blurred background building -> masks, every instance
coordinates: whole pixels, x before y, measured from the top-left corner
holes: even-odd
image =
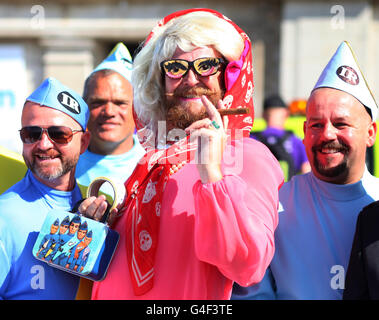
[[[274,93],[280,93],[286,102],[300,101],[294,108],[304,105],[301,101],[307,98],[319,75],[341,41],[348,40],[354,49],[361,67],[375,95],[379,90],[379,19],[379,0],[365,1],[336,1],[276,0],[206,0],[202,1],[188,0],[162,0],[158,2],[145,0],[111,0],[107,1],[93,0],[69,0],[47,1],[1,0],[0,5],[0,145],[20,153],[21,147],[18,136],[21,109],[26,96],[36,88],[45,77],[52,76],[81,93],[84,81],[91,71],[109,52],[117,42],[123,41],[133,54],[141,42],[159,19],[176,10],[194,7],[206,7],[218,10],[237,23],[251,38],[253,45],[253,61],[255,76],[255,87],[254,98],[256,115],[261,117],[263,96]]]

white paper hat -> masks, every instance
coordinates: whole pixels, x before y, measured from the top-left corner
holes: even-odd
[[[340,90],[352,95],[371,111],[372,119],[376,120],[378,113],[378,107],[374,97],[359,67],[353,51],[347,41],[343,41],[340,45],[335,53],[323,71],[312,91],[318,88],[326,87]]]
[[[120,42],[113,49],[107,57],[94,69],[92,73],[100,70],[109,69],[113,70],[117,72],[123,76],[131,83],[132,67],[132,58],[130,52],[124,44]]]

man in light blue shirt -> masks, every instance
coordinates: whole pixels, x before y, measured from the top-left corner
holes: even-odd
[[[272,262],[263,280],[257,285],[247,288],[235,286],[233,299],[342,299],[346,273],[358,215],[362,208],[379,198],[379,179],[371,175],[365,165],[366,148],[374,144],[377,130],[375,121],[378,113],[378,108],[374,98],[359,68],[348,42],[343,42],[322,73],[307,102],[304,143],[312,171],[306,174],[295,176],[280,189],[279,223],[275,236],[276,251]]]
[[[36,239],[48,212],[54,209],[70,211],[82,197],[75,179],[75,167],[79,157],[87,148],[90,140],[90,134],[86,129],[89,113],[87,105],[79,95],[53,78],[47,78],[26,100],[22,112],[20,136],[23,143],[23,157],[28,168],[26,175],[22,180],[3,193],[0,197],[0,299],[75,299],[80,278],[52,267],[45,263],[34,258],[32,251]]]
[[[132,64],[132,58],[127,48],[120,42],[104,61],[98,65],[86,80],[84,88],[83,97],[90,109],[90,117],[87,129],[91,132],[91,141],[88,150],[80,157],[76,172],[78,183],[87,186],[96,178],[101,176],[124,183],[133,171],[137,163],[145,152],[134,133],[135,127],[132,111],[133,97],[133,89],[131,84]]]

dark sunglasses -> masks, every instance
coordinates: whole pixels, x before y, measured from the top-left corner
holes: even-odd
[[[53,142],[60,144],[65,144],[69,143],[72,139],[73,135],[78,132],[85,132],[82,130],[72,130],[71,128],[63,126],[53,126],[46,128],[42,128],[38,126],[27,126],[19,130],[21,139],[23,143],[27,144],[31,144],[36,142],[40,140],[42,136],[43,132],[46,132],[49,139]]]
[[[205,77],[213,75],[218,72],[222,65],[226,63],[222,58],[210,57],[202,57],[204,58],[199,58],[193,61],[189,61],[182,59],[174,59],[166,60],[162,61],[160,65],[162,72],[170,78],[178,79],[186,75],[188,71],[192,68],[199,76]]]

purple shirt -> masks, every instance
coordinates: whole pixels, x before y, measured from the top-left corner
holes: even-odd
[[[308,161],[306,154],[304,144],[303,146],[302,140],[293,134],[290,138],[285,141],[284,147],[288,153],[292,155],[294,162],[296,172],[300,171],[303,164]],[[269,127],[262,132],[262,134],[267,137],[273,137],[274,140],[276,136],[279,138],[285,134],[286,130]],[[254,139],[254,132],[252,132],[253,137]]]

